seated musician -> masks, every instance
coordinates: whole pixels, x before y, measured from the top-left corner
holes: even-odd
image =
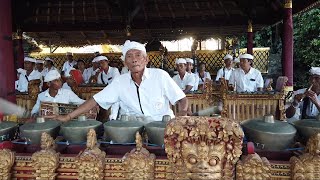
[[[199,76],[197,76],[194,72],[193,74],[192,70],[194,66],[194,62],[193,59],[189,58],[186,58],[187,66],[186,66],[187,68],[186,69],[188,73],[193,75],[195,79],[195,82],[193,87],[191,91],[197,91],[198,89],[199,80]]]
[[[20,71],[19,78],[17,82],[16,89],[17,91],[22,92],[27,92],[28,90],[28,85],[29,81],[39,79],[41,80],[42,76],[41,77],[41,73],[34,69],[35,67],[36,59],[31,58],[29,57],[25,57],[24,60],[24,65],[25,71]]]
[[[77,63],[77,61],[73,60],[73,54],[71,52],[67,52],[66,54],[67,60],[63,65],[61,72],[64,77],[64,73],[67,71],[69,71],[69,69],[74,67]]]
[[[320,110],[320,67],[313,67],[309,70],[311,75],[309,79],[311,85],[308,89],[306,88],[295,91],[294,101],[292,103],[290,107],[286,110],[286,114],[287,118],[289,118],[293,117],[296,113],[296,108],[300,108],[301,119],[313,118],[319,114]]]
[[[210,73],[206,71],[206,64],[203,62],[202,61],[199,65],[199,70],[197,74],[197,75],[199,78],[199,89],[201,85],[202,88],[203,83],[204,85],[206,81],[211,81],[211,77]]]
[[[99,67],[100,67],[99,61],[98,63],[95,58],[94,60],[93,58],[92,63],[92,67],[90,67],[84,70],[84,74],[83,72],[84,78],[84,82],[87,83],[96,83],[97,81],[97,75],[98,75],[100,71]]]
[[[222,68],[218,70],[216,78],[215,82],[216,81],[218,83],[220,82],[220,78],[224,78],[225,80],[229,81],[229,79],[233,70],[235,69],[232,67],[233,63],[233,57],[229,54],[227,54],[224,58],[224,63],[226,65]]]
[[[43,71],[43,77],[51,70],[55,70],[60,71],[54,66],[54,62],[53,62],[54,60],[48,57],[45,58],[45,62],[44,66],[45,64],[45,69]]]
[[[229,81],[229,85],[231,88],[231,90],[233,90],[237,92],[249,92],[262,91],[264,86],[264,82],[260,71],[252,67],[253,61],[253,56],[249,54],[243,54],[239,56],[240,60],[240,68],[235,69],[231,74]]]
[[[98,84],[103,84],[107,85],[111,83],[116,77],[120,75],[119,70],[117,68],[109,66],[109,61],[107,57],[103,56],[97,56],[99,57],[95,57],[93,61],[95,61],[99,63],[100,65],[100,69],[101,71],[98,76],[97,81]]]
[[[153,120],[160,121],[165,114],[174,117],[173,111],[170,108],[169,102],[172,104],[179,103],[179,107],[180,115],[187,115],[188,104],[186,96],[183,92],[172,79],[167,72],[160,69],[146,68],[149,60],[144,45],[137,42],[127,40],[123,47],[122,52],[129,70],[129,73],[124,74],[117,77],[107,86],[101,91],[88,100],[74,111],[64,116],[48,116],[48,118],[53,118],[62,121],[67,121],[78,116],[99,104],[102,108],[107,109],[113,104],[119,102],[120,104],[120,114],[123,114],[139,116],[149,116],[153,118]]]
[[[176,64],[176,68],[178,72],[178,74],[173,77],[173,79],[177,84],[183,91],[184,93],[188,93],[192,90],[194,85],[195,85],[195,80],[194,76],[186,71],[186,60],[183,58],[177,58],[175,64]]]
[[[41,73],[42,77],[43,76],[44,70],[44,61],[42,60],[36,60],[36,70]]]
[[[36,103],[33,108],[31,112],[31,116],[36,116],[40,109],[40,106],[41,102],[47,102],[60,103],[71,104],[69,103],[76,104],[82,104],[85,100],[80,99],[73,91],[66,89],[62,89],[62,85],[61,76],[58,71],[54,70],[52,70],[48,72],[44,78],[44,82],[47,82],[49,88],[45,91],[39,94]]]

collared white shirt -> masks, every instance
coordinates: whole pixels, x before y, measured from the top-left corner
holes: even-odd
[[[113,80],[115,78],[118,76],[120,76],[119,70],[117,68],[111,67],[109,66],[108,72],[107,74],[103,71],[99,73],[97,80],[97,83],[100,84],[110,84]]]
[[[216,80],[216,81],[220,81],[218,80],[223,77],[224,79],[229,80],[230,77],[232,72],[234,69],[235,68],[231,68],[229,69],[225,67],[224,67],[220,69],[219,69],[217,73]]]
[[[195,80],[194,85],[191,91],[197,91],[198,90],[199,80],[199,76],[195,73],[189,73],[193,75]]]
[[[52,66],[49,70],[49,68],[45,68],[42,72],[42,75],[43,77],[46,76],[47,73],[52,70],[57,70],[59,73],[59,71],[56,67]]]
[[[122,67],[121,72],[121,74],[124,74],[129,72],[128,68],[129,67],[126,66]]]
[[[179,74],[175,75],[173,78],[173,79],[182,90],[184,90],[187,88],[185,87],[189,85],[193,87],[194,87],[195,83],[195,79],[193,74],[186,72],[185,73],[183,79],[181,79]]]
[[[62,71],[66,72],[70,70],[70,69],[74,67],[74,65],[78,64],[77,63],[77,62],[73,60],[70,64],[68,60],[63,64]]]
[[[93,70],[93,67],[88,67],[90,68],[85,69],[83,73],[84,82],[86,83],[90,83],[89,82],[90,77],[94,75],[98,72],[99,72],[100,69],[98,68],[95,70]]]
[[[72,89],[68,84],[66,81],[64,84],[63,82],[62,89],[67,89],[72,91]]]
[[[164,115],[170,115],[173,119],[174,115],[173,112],[170,108],[170,103],[175,104],[179,100],[185,97],[185,95],[181,89],[177,85],[169,75],[168,73],[160,69],[149,68],[145,68],[141,83],[138,88],[136,84],[132,79],[130,72],[122,75],[114,79],[112,83],[107,86],[101,91],[95,95],[93,97],[98,104],[104,109],[108,109],[113,103],[120,102],[120,114],[132,115],[141,116],[150,116],[157,121],[161,121]]]
[[[26,76],[26,74],[24,73],[22,73],[19,75],[19,79],[17,83],[17,87],[16,90],[18,90],[20,92],[27,92],[28,90],[28,82],[32,80],[40,79],[40,80],[42,79],[42,75],[37,70],[33,70],[29,75],[30,76]]]
[[[50,96],[49,91],[49,89],[39,94],[35,105],[34,106],[31,112],[31,114],[39,113],[41,101],[42,102],[47,102],[58,103],[71,104],[69,103],[76,104],[81,104],[86,101],[82,99],[80,99],[73,91],[66,89],[62,89],[62,88],[58,90],[58,92],[55,97]]]
[[[247,74],[240,68],[235,69],[232,73],[229,80],[229,84],[231,84],[235,86],[237,92],[252,92],[257,91],[257,88],[263,88],[264,84],[264,82],[260,71],[252,67],[251,67],[248,73]]]
[[[202,78],[200,77],[199,72],[195,75],[197,75],[199,79],[199,81],[198,85],[204,84],[205,80],[206,79],[207,79],[211,80],[211,76],[209,72],[204,72],[204,77]]]
[[[310,117],[314,117],[318,115],[319,114],[319,110],[317,108],[315,104],[314,104],[309,100],[308,104],[307,105],[306,111],[306,115]],[[301,94],[305,93],[307,89],[308,88],[302,88],[304,89],[300,89],[296,91],[294,91],[294,95]],[[300,115],[302,115],[302,112],[304,108],[304,101],[300,101],[298,107],[299,105],[300,111]],[[318,101],[320,101],[320,93],[317,97]]]

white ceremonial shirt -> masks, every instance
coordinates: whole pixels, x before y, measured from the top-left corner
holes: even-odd
[[[70,103],[79,105],[80,104],[81,104],[86,101],[82,99],[77,96],[73,91],[66,89],[59,89],[57,94],[55,97],[51,97],[49,93],[49,89],[47,89],[47,90],[39,94],[35,105],[34,106],[31,112],[31,114],[35,114],[39,112],[41,102],[46,102],[59,103],[70,104]]]
[[[46,76],[47,73],[52,70],[56,70],[60,73],[59,71],[56,67],[52,66],[51,69],[46,68],[42,71],[42,75],[43,77]]]
[[[306,110],[306,116],[311,117],[315,117],[319,114],[319,110],[317,108],[315,104],[314,104],[309,100],[308,99]],[[304,89],[300,89],[296,91],[294,91],[294,95],[301,94],[305,93],[307,89],[308,88],[302,88]],[[300,102],[299,103],[298,107],[300,108],[300,115],[302,115],[302,111],[304,110],[304,104],[305,106],[304,100]],[[320,93],[317,97],[318,101],[320,101]],[[302,116],[301,118],[303,118]]]
[[[78,64],[77,63],[76,61],[72,61],[70,64],[68,60],[63,64],[62,71],[66,72],[70,70],[70,69],[74,67],[74,65]]]
[[[257,88],[263,88],[264,86],[264,82],[260,71],[252,67],[251,67],[248,73],[247,74],[240,68],[235,69],[232,73],[229,80],[229,84],[231,84],[236,87],[236,92],[252,92],[257,91]]]
[[[202,78],[200,77],[199,72],[195,75],[197,75],[199,79],[199,81],[198,85],[204,84],[205,80],[206,79],[207,79],[211,80],[211,76],[209,72],[204,72],[204,77]]]
[[[194,87],[195,83],[195,78],[193,74],[191,73],[186,72],[183,78],[184,79],[181,79],[179,74],[175,75],[173,78],[173,79],[182,90],[185,90],[187,85],[189,85],[193,87]]]
[[[98,68],[95,70],[93,70],[93,67],[88,67],[90,68],[85,69],[83,73],[84,82],[87,83],[89,83],[89,81],[91,77],[92,76],[96,74],[100,69]]]
[[[122,74],[124,74],[129,72],[128,67],[124,66],[123,68],[122,66],[121,73]]]
[[[193,73],[191,73],[194,77],[195,81],[194,85],[191,91],[197,91],[198,90],[199,80],[199,76],[197,74]]]
[[[36,70],[33,70],[29,75],[28,77],[25,73],[21,73],[19,76],[19,79],[17,83],[17,87],[16,90],[18,90],[20,92],[27,92],[28,90],[28,82],[32,80],[40,79],[41,81],[42,77],[41,73]]]
[[[145,68],[144,72],[140,86],[137,86],[135,82],[132,80],[130,72],[119,76],[120,77],[115,78],[113,82],[107,86],[101,91],[93,96],[95,100],[102,108],[107,109],[114,103],[120,102],[120,115],[122,114],[140,116],[150,116],[156,121],[161,121],[164,115],[170,115],[173,119],[174,115],[170,107],[170,103],[174,105],[177,101],[187,96],[182,91],[169,75],[168,73],[160,69],[149,68]]]
[[[234,69],[235,68],[226,69],[228,68],[224,67],[220,69],[219,69],[217,73],[216,80],[214,81],[219,81],[219,79],[223,77],[224,79],[229,80],[230,77],[232,72]]]
[[[97,82],[99,84],[106,84],[106,85],[110,84],[113,80],[115,78],[118,76],[120,76],[119,70],[117,68],[111,67],[109,66],[108,72],[107,74],[103,71],[98,75]]]

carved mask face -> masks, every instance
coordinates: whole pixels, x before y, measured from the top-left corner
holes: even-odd
[[[223,144],[212,145],[208,145],[204,142],[200,142],[200,144],[192,143],[185,141],[182,144],[182,158],[185,164],[188,174],[188,178],[192,180],[209,180],[218,179],[222,178],[222,171],[223,167],[222,160],[225,155],[224,146]]]

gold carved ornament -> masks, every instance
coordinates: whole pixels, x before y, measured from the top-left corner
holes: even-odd
[[[75,160],[78,172],[78,179],[83,180],[88,179],[95,180],[99,179],[103,179],[104,175],[105,161],[106,153],[102,151],[99,149],[99,145],[97,142],[96,133],[94,129],[90,129],[87,135],[87,141],[86,145],[87,147],[84,151],[79,153]]]
[[[142,146],[142,138],[138,131],[137,133],[136,131],[136,148],[132,150],[131,151],[130,153],[126,153],[124,157],[124,159],[123,166],[126,171],[125,176],[126,179],[131,180],[152,180],[154,179],[154,175],[155,161],[156,157],[154,154],[150,154],[148,150],[143,147]]]
[[[42,150],[37,152],[32,155],[32,165],[35,170],[34,176],[38,179],[41,180],[45,179],[49,180],[53,180],[55,179],[57,175],[56,170],[58,168],[59,162],[59,153],[56,153],[55,148],[56,147],[54,139],[48,134],[45,131],[41,136],[41,148]]]
[[[7,180],[11,179],[11,169],[14,163],[15,159],[15,153],[8,149],[1,149],[0,152],[0,179],[3,180]]]
[[[303,179],[307,180],[320,179],[320,133],[318,133],[310,137],[307,143],[305,153],[302,155],[298,157],[293,157],[290,159],[291,167],[291,178],[294,180],[299,180]]]
[[[165,130],[165,149],[169,161],[172,167],[171,176],[167,177],[169,179],[206,179],[210,180],[219,179],[234,179],[234,166],[242,153],[242,141],[244,134],[239,124],[230,119],[225,118],[203,117],[177,117],[169,122]]]
[[[248,32],[252,33],[253,31],[252,21],[250,19],[248,22],[248,27],[247,32]]]
[[[28,83],[28,95],[30,99],[36,99],[40,91],[40,88],[39,88],[41,81],[40,79],[35,79],[37,80],[30,80]]]
[[[239,180],[260,180],[258,179],[265,180],[270,180],[271,178],[271,165],[267,158],[263,157],[261,158],[259,155],[255,153],[256,154],[249,154],[242,160],[238,161],[237,165],[236,166],[236,179]]]
[[[292,0],[285,0],[284,4],[284,8],[288,9],[292,9]]]

